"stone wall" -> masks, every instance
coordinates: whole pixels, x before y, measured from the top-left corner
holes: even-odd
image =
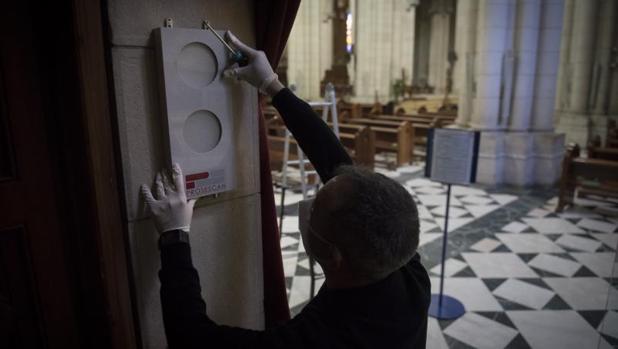
[[[487,184],[537,185],[552,185],[558,180],[564,145],[564,135],[554,133],[554,112],[552,107],[556,96],[557,74],[562,28],[564,0],[458,0],[456,45],[458,60],[455,71],[456,90],[459,94],[460,108],[456,123],[460,127],[468,127],[482,131],[478,173],[478,181]]]
[[[200,28],[202,19],[208,19],[216,29],[229,29],[250,45],[255,43],[253,1],[247,0],[216,1],[208,0],[167,1],[159,0],[109,0],[108,4],[111,33],[112,66],[126,206],[126,215],[139,321],[144,348],[165,348],[166,344],[160,309],[158,271],[160,266],[156,232],[139,197],[139,186],[143,183],[152,183],[155,173],[166,163],[160,104],[159,84],[152,30],[163,25],[165,18],[173,18],[175,27]],[[219,323],[257,329],[263,328],[263,293],[257,123],[257,99],[255,90],[246,86],[236,98],[242,107],[241,112],[234,116],[235,129],[234,142],[236,149],[237,188],[216,198],[202,199],[196,206],[190,234],[194,262],[200,274],[203,294],[208,306],[208,314]]]

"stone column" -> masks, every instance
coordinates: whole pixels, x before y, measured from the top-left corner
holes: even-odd
[[[535,88],[535,81],[539,35],[541,0],[522,0],[517,2],[516,8],[515,37],[515,61],[516,65],[513,92],[512,106],[508,125],[509,130],[516,131],[526,131],[530,128],[533,97],[536,93]]]
[[[452,2],[448,0],[433,0],[430,7],[431,21],[431,30],[429,56],[429,85],[435,88],[434,93],[439,94],[443,94],[446,88],[446,84],[448,63],[448,54],[450,49],[451,17],[454,11]]]
[[[407,78],[411,77],[414,48],[410,30],[410,25],[414,26],[414,17],[415,11],[409,11],[411,6],[409,1],[403,0],[391,0],[387,1],[371,0],[356,2],[356,46],[355,59],[354,86],[355,94],[354,101],[363,102],[373,102],[377,97],[382,104],[392,99],[392,87],[394,80],[402,78],[402,68],[406,73]]]
[[[600,0],[583,1],[569,0],[567,4],[563,26],[565,28],[571,27],[571,30],[565,32],[562,39],[565,46],[561,53],[560,71],[562,75],[560,79],[561,91],[558,114],[559,112],[558,130],[567,133],[567,142],[576,142],[584,146],[589,138],[590,115],[589,115],[593,66],[593,57],[595,53],[596,35],[596,27],[598,19],[598,6]]]
[[[305,99],[321,99],[320,88],[320,82],[324,75],[324,72],[332,66],[333,54],[333,47],[332,26],[330,17],[333,7],[333,0],[302,1],[288,41],[287,47],[288,61],[288,84],[296,86],[296,94]]]
[[[604,141],[607,131],[607,123],[611,114],[609,108],[611,99],[618,100],[618,90],[612,90],[612,79],[616,79],[615,68],[609,67],[614,62],[618,62],[618,52],[612,52],[612,47],[618,47],[614,46],[616,41],[615,38],[618,34],[617,14],[618,8],[618,4],[616,0],[602,0],[599,5],[598,24],[596,34],[596,47],[593,61],[590,94],[590,107],[591,117],[590,130],[589,134],[593,137],[599,135]],[[613,116],[618,116],[618,113],[614,112]]]
[[[554,106],[556,98],[557,82],[557,73],[559,62],[564,6],[564,0],[544,0],[542,3],[537,63],[532,110],[532,128],[534,139],[535,166],[534,177],[535,182],[539,184],[553,184],[554,180],[560,176],[561,164],[564,153],[564,134],[554,133]]]
[[[477,173],[479,182],[489,184],[503,183],[504,171],[504,138],[500,122],[503,68],[506,44],[510,39],[506,36],[509,32],[509,6],[507,1],[501,0],[480,0],[477,12],[477,22],[476,55],[474,59],[474,95],[472,99],[472,110],[470,116],[469,126],[482,132]]]
[[[561,35],[566,28],[562,27],[564,8],[564,0],[544,0],[542,5],[538,51],[538,55],[534,88],[534,96],[532,108],[532,130],[537,131],[553,131],[554,127],[554,106],[556,98],[558,69],[560,57]]]
[[[501,112],[501,98],[503,63],[505,55],[505,44],[508,40],[507,37],[509,21],[508,3],[504,0],[480,0],[478,10],[475,67],[474,79],[475,83],[475,95],[473,99],[473,110],[471,114],[470,126],[476,129],[491,130],[501,129],[499,122],[499,116]]]
[[[455,48],[457,59],[455,64],[454,81],[454,92],[458,97],[458,116],[456,120],[457,125],[463,127],[467,127],[469,123],[472,109],[472,99],[474,95],[474,64],[477,30],[478,0],[458,0],[456,13]]]

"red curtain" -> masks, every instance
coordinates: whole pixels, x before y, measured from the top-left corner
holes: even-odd
[[[267,329],[290,319],[279,239],[279,234],[272,185],[267,138],[261,108],[259,108],[259,140],[261,191],[263,261],[264,283],[265,323]],[[286,43],[301,0],[255,0],[256,22],[256,48],[264,51],[274,69],[276,68]]]

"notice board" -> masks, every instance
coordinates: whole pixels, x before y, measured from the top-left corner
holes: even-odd
[[[476,171],[478,159],[480,132],[476,131],[457,129],[439,128],[429,129],[427,144],[425,176],[430,178],[431,180],[448,184],[455,184],[466,185],[476,182]]]

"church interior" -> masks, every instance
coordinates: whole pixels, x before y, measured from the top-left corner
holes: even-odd
[[[471,186],[454,186],[450,201],[448,249],[445,266],[444,292],[462,300],[467,312],[456,320],[429,319],[428,348],[598,348],[618,346],[618,291],[616,287],[616,249],[618,242],[618,201],[615,196],[618,160],[618,95],[617,2],[608,1],[492,1],[455,0],[367,1],[324,0],[302,2],[277,71],[298,95],[310,101],[335,101],[340,139],[357,162],[397,180],[414,195],[421,220],[420,252],[436,293],[440,284],[442,236],[445,226],[446,185],[425,178],[427,131],[433,127],[460,128],[481,131],[476,184]],[[299,234],[296,203],[314,194],[315,180],[311,174],[301,173],[296,146],[289,143],[284,163],[285,128],[275,109],[265,109],[277,208],[282,223],[281,241],[289,305],[293,314],[300,311],[323,282],[318,264],[312,271]],[[316,113],[333,122],[333,111],[316,104]],[[588,161],[605,163],[598,168]],[[604,179],[600,172],[613,173]]]
[[[191,209],[177,244],[190,244],[197,288],[209,320],[219,325],[273,333],[303,312],[327,287],[326,272],[302,241],[307,230],[301,206],[326,186],[290,129],[267,84],[231,79],[225,74],[257,59],[231,43],[228,31],[268,60],[276,81],[307,104],[326,125],[356,165],[396,181],[412,196],[419,225],[418,248],[414,251],[429,276],[431,302],[426,319],[426,348],[618,348],[618,0],[72,0],[42,3],[26,0],[3,3],[0,29],[0,348],[171,348],[162,300],[163,235],[155,213],[143,192],[144,185],[160,193],[158,172],[179,163],[184,175],[174,186]]]

